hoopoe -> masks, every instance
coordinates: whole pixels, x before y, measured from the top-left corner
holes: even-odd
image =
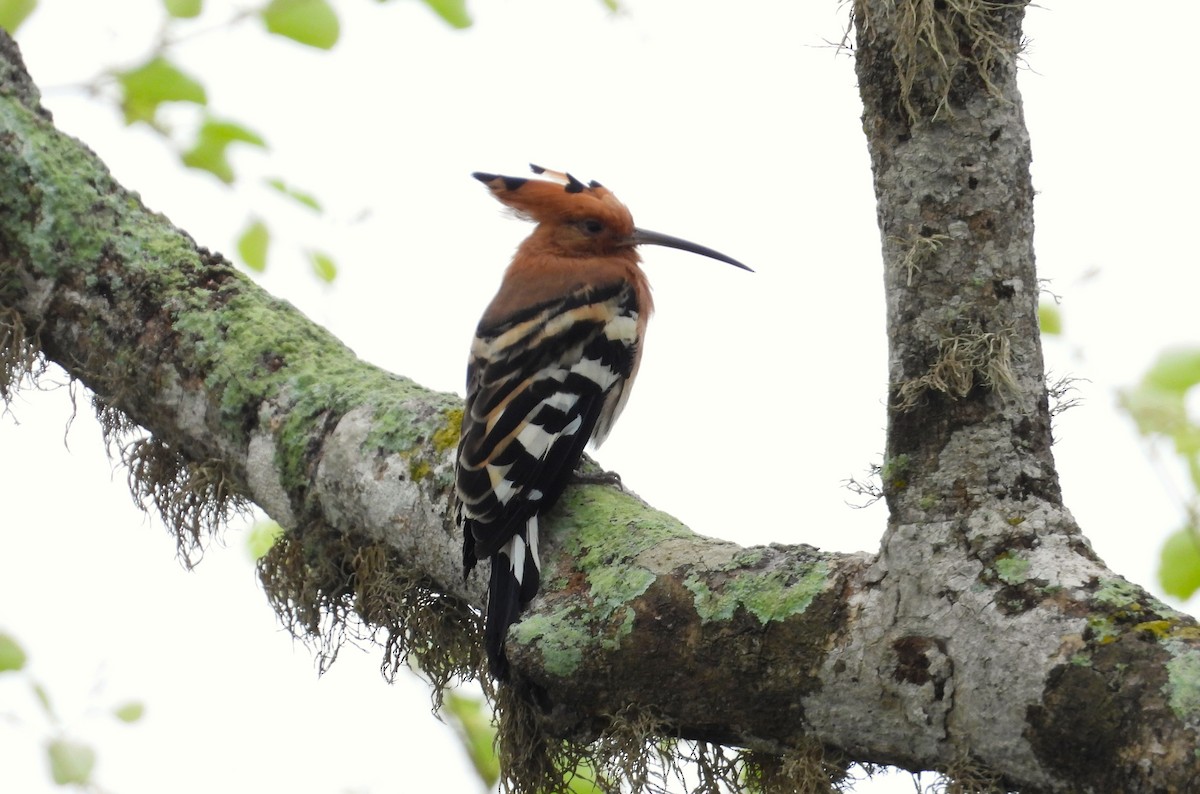
[[[492,674],[501,681],[509,677],[504,648],[505,633],[538,591],[541,567],[538,550],[539,516],[552,507],[568,483],[589,439],[599,447],[626,403],[639,366],[645,329],[653,307],[649,284],[639,265],[638,245],[653,244],[689,251],[749,270],[744,264],[708,248],[667,235],[636,228],[627,207],[595,180],[586,185],[571,175],[531,166],[534,172],[555,181],[474,172],[498,200],[538,226],[518,248],[496,295],[480,319],[471,348],[467,373],[466,398],[456,470],[456,519],[463,532],[464,577],[480,559],[492,559],[484,640]]]

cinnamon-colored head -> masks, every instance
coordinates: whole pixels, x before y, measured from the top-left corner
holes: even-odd
[[[496,198],[521,217],[539,224],[530,239],[538,248],[555,255],[573,257],[609,256],[643,244],[654,244],[688,251],[729,263],[746,270],[750,268],[714,250],[671,236],[636,228],[629,210],[612,192],[596,181],[584,183],[568,173],[551,171],[539,166],[530,166],[535,174],[548,176],[553,180],[524,178],[477,172],[472,175],[485,184]]]

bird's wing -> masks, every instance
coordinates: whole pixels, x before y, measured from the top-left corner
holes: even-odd
[[[609,427],[636,359],[638,306],[635,292],[627,283],[617,282],[605,287],[575,289],[569,295],[515,312],[488,327],[481,326],[472,345],[465,411],[457,464],[456,483],[465,536],[464,561],[469,568],[475,560],[491,556],[514,536],[529,517],[550,508],[561,494],[596,426]]]

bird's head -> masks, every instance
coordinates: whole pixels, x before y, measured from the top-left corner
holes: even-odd
[[[750,268],[727,256],[711,249],[679,238],[635,227],[630,211],[612,192],[596,181],[584,183],[568,173],[551,171],[532,164],[533,173],[550,179],[524,178],[477,172],[472,175],[487,186],[495,197],[521,217],[539,224],[533,236],[557,255],[581,257],[609,256],[645,244],[659,245],[691,252],[731,264],[746,270]]]

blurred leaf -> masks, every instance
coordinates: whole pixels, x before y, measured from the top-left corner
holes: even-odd
[[[205,120],[198,132],[196,142],[190,150],[181,155],[182,162],[189,167],[210,172],[227,185],[234,181],[235,175],[227,157],[228,147],[233,143],[238,142],[264,148],[267,144],[258,134],[236,123],[209,118]]]
[[[307,207],[319,213],[323,211],[319,202],[313,195],[289,186],[281,179],[277,178],[267,179],[267,184],[282,194]]]
[[[1157,434],[1172,436],[1188,423],[1184,399],[1181,393],[1157,389],[1144,383],[1134,388],[1123,390],[1119,396],[1119,402],[1122,408],[1127,411],[1136,423],[1140,433],[1147,436]]]
[[[601,1],[609,11],[614,13],[619,12],[621,8],[618,0],[601,0]]]
[[[472,20],[467,9],[466,0],[424,0],[427,6],[431,9],[447,23],[456,29],[463,29],[471,26]]]
[[[576,774],[571,777],[567,783],[567,790],[572,794],[604,794],[604,790],[594,781],[596,776],[591,765],[585,762],[580,762],[576,769]]]
[[[319,278],[327,283],[331,283],[336,279],[337,273],[337,268],[335,263],[331,257],[326,254],[310,250],[309,255],[310,261],[314,272]]]
[[[1057,305],[1052,302],[1047,301],[1045,302],[1040,302],[1038,308],[1038,316],[1040,329],[1043,334],[1055,336],[1062,334],[1062,322],[1061,311]]]
[[[1185,526],[1169,536],[1163,546],[1160,557],[1159,582],[1164,591],[1170,595],[1181,600],[1185,600],[1192,596],[1200,587],[1200,549],[1194,529]]]
[[[165,8],[170,16],[178,18],[193,18],[200,15],[202,8],[202,0],[163,0]]]
[[[238,254],[246,265],[251,269],[257,272],[263,272],[266,267],[270,236],[269,230],[261,220],[254,219],[237,241]]]
[[[1200,382],[1200,348],[1177,348],[1162,352],[1142,380],[1144,384],[1163,391],[1183,393]]]
[[[336,13],[326,0],[272,0],[260,13],[269,32],[286,37],[305,45],[327,50],[333,47],[339,38],[340,28]]]
[[[35,682],[32,686],[33,691],[36,698],[43,710],[51,719],[55,719],[54,711],[47,692],[41,684]]]
[[[15,35],[19,27],[35,8],[38,0],[0,0],[0,26],[11,35]]]
[[[1200,489],[1200,462],[1192,458],[1200,453],[1200,428],[1188,415],[1184,392],[1155,388],[1144,381],[1139,387],[1119,393],[1119,403],[1133,418],[1140,433],[1146,436],[1158,435],[1168,438],[1173,442],[1175,452],[1186,458],[1185,462],[1192,468],[1193,479]]]
[[[27,660],[26,654],[18,642],[10,634],[0,633],[0,672],[23,670]]]
[[[443,713],[459,737],[476,771],[488,789],[494,788],[499,779],[500,769],[494,746],[496,732],[491,713],[485,701],[480,698],[468,697],[452,691],[445,695]]]
[[[143,703],[136,701],[130,701],[117,707],[113,710],[114,716],[119,720],[126,723],[133,723],[139,721],[144,715],[145,708]]]
[[[158,106],[165,102],[189,102],[204,106],[208,102],[204,86],[159,55],[142,65],[132,70],[116,73],[116,78],[123,91],[122,106],[127,124],[142,121],[153,124]]]
[[[52,778],[57,785],[87,784],[95,764],[95,753],[89,746],[63,739],[58,739],[49,743],[47,749]]]
[[[283,528],[275,521],[268,520],[256,522],[250,529],[245,540],[246,548],[253,560],[257,561],[266,555],[283,533]]]
[[[1186,456],[1187,469],[1192,480],[1193,488],[1200,493],[1200,454],[1196,454],[1196,450],[1192,450],[1192,453]],[[1200,437],[1200,428],[1193,427],[1194,434]]]

